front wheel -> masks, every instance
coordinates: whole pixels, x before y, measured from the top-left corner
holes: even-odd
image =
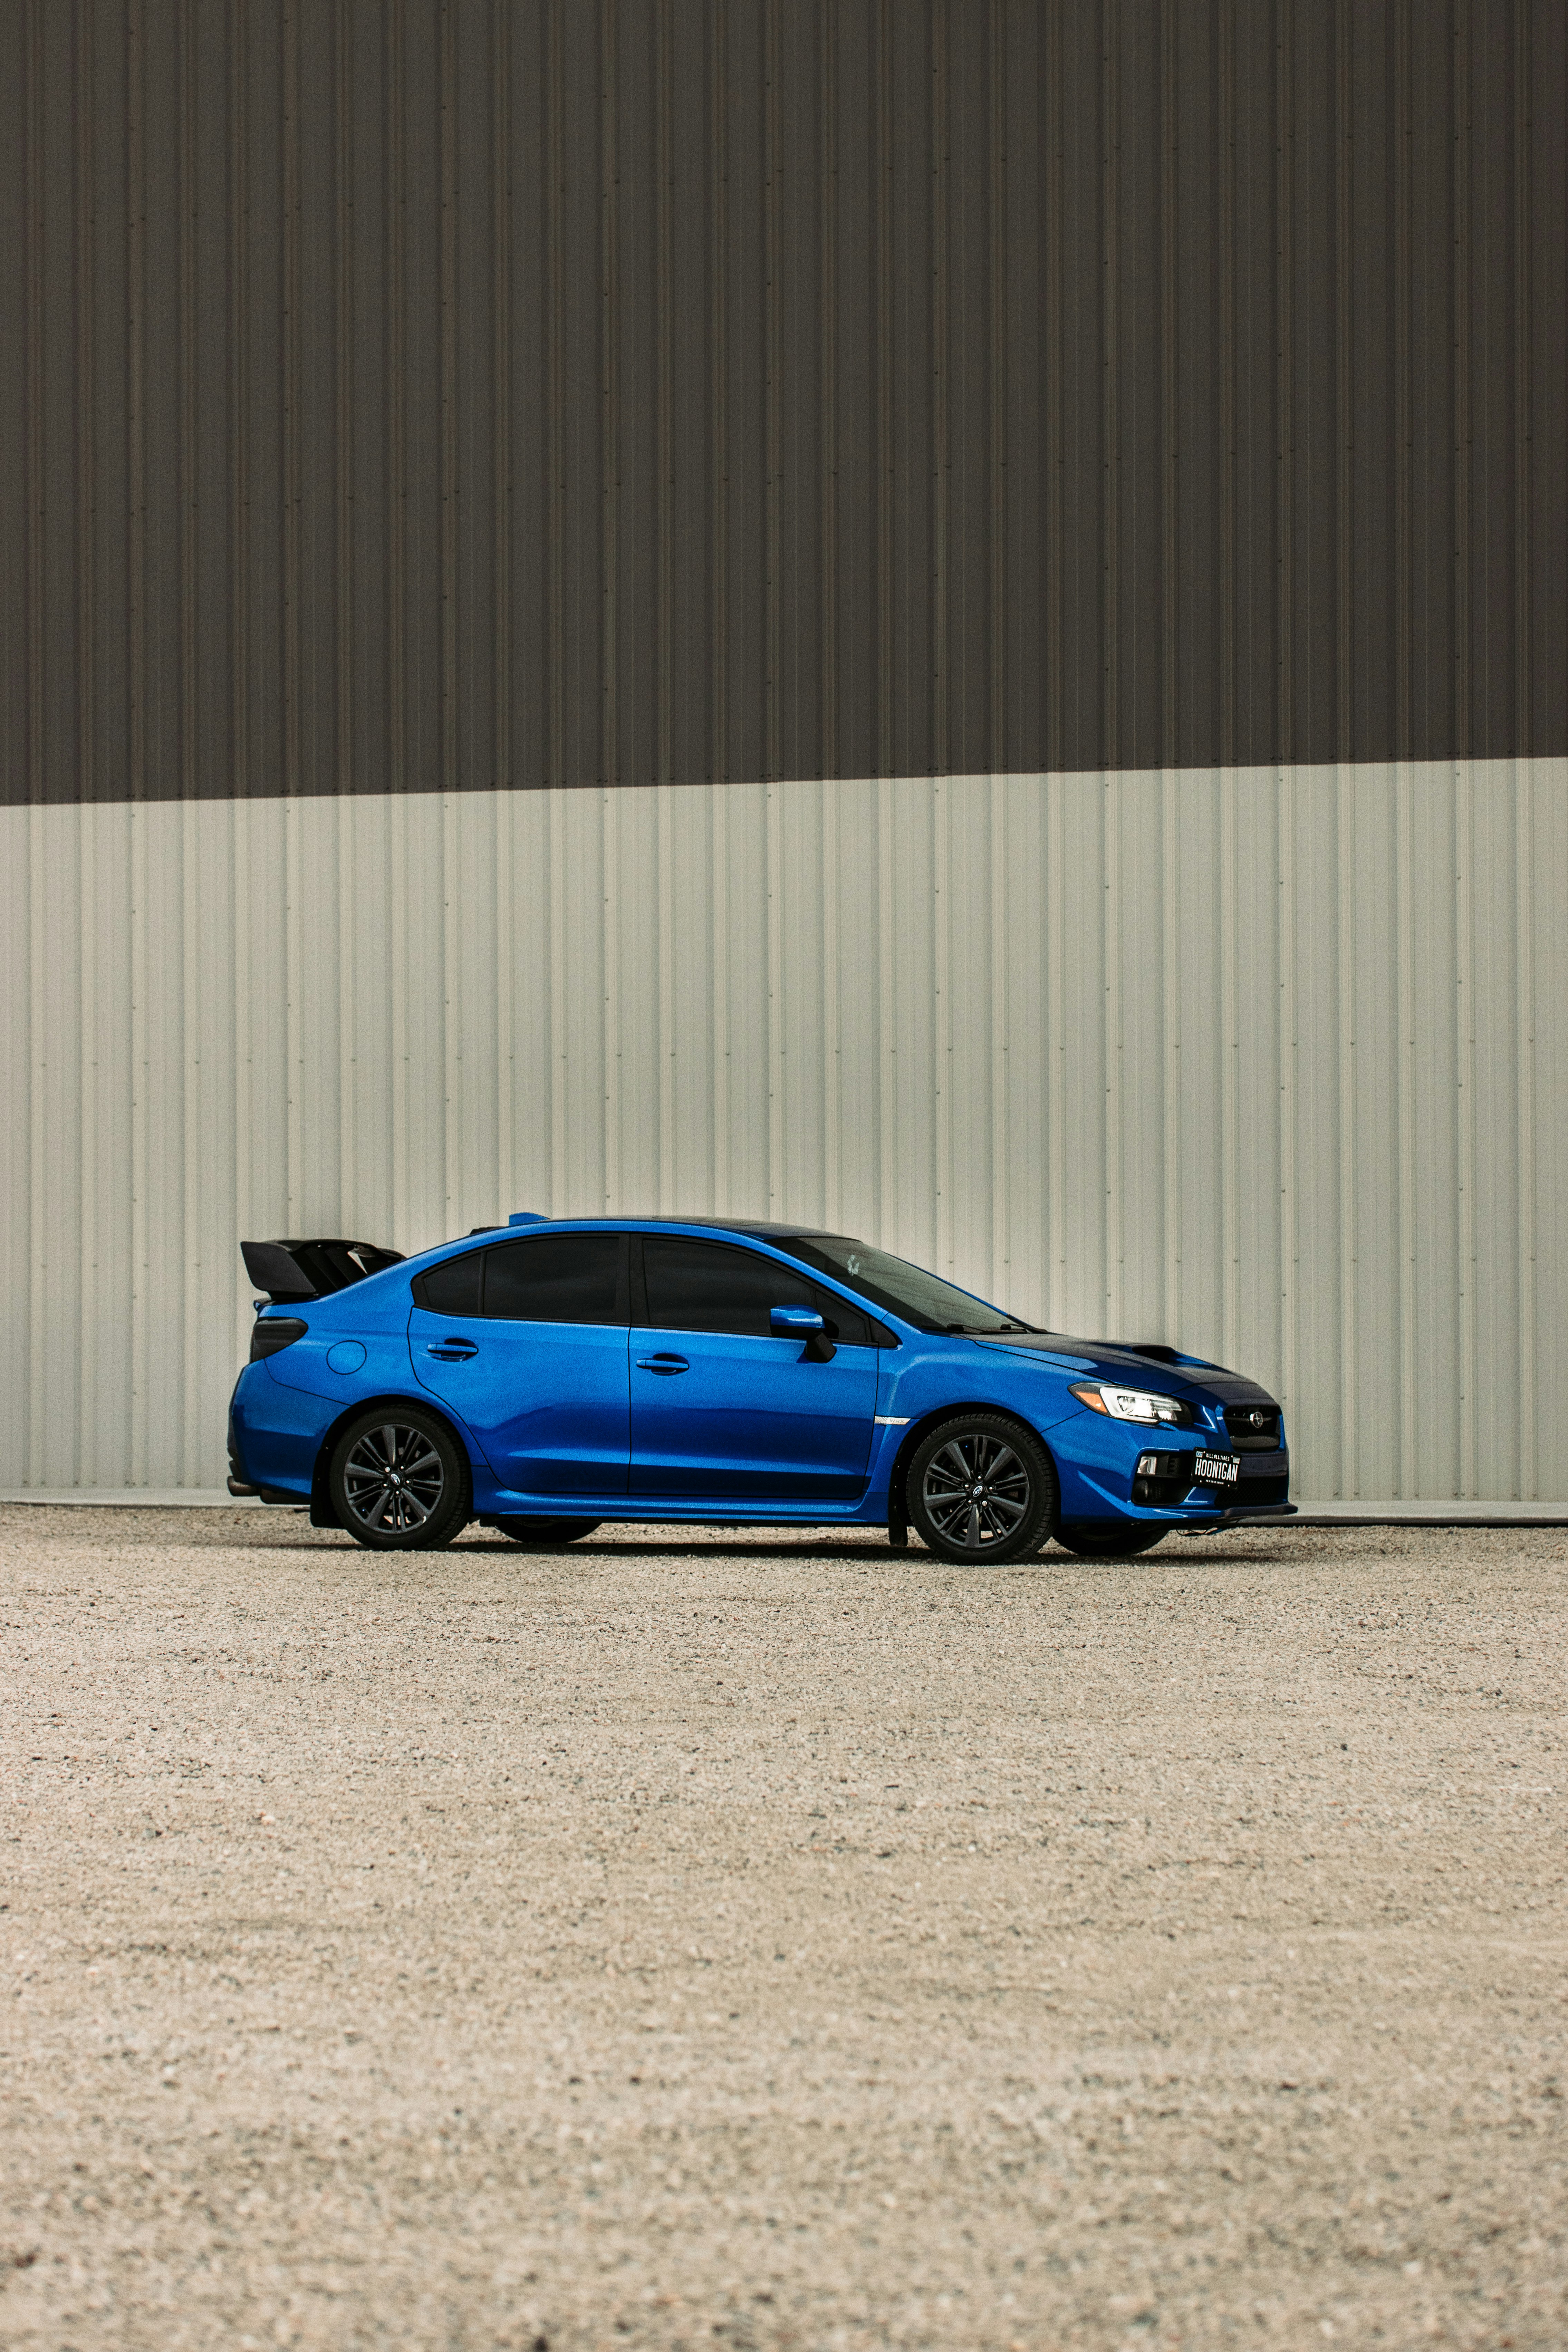
[[[409,1550],[441,1548],[452,1541],[470,1516],[471,1485],[468,1459],[445,1423],[419,1407],[400,1403],[365,1412],[346,1429],[334,1450],[330,1471],[330,1493],[341,1523],[358,1544],[375,1549]]]
[[[925,1545],[945,1559],[966,1565],[1011,1562],[1032,1556],[1049,1535],[1057,1513],[1058,1489],[1054,1468],[1042,1444],[1020,1426],[996,1414],[957,1415],[933,1431],[918,1448],[910,1465],[907,1481],[908,1516]]]
[[[595,1531],[600,1522],[583,1519],[532,1517],[524,1516],[506,1516],[490,1518],[486,1522],[509,1539],[527,1548],[541,1549],[560,1547],[580,1540]]]
[[[1056,1539],[1065,1549],[1086,1559],[1115,1559],[1133,1556],[1149,1550],[1161,1542],[1169,1530],[1166,1527],[1141,1522],[1122,1521],[1109,1523],[1080,1523],[1058,1528]]]

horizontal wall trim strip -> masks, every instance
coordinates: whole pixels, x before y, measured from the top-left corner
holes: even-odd
[[[220,1486],[226,1403],[252,1313],[237,1242],[294,1232],[349,1233],[409,1251],[526,1207],[559,1213],[679,1210],[792,1219],[858,1233],[1061,1332],[1176,1343],[1260,1378],[1285,1402],[1297,1492],[1352,1501],[1559,1496],[1568,1489],[1568,1221],[1555,1213],[1568,1145],[1568,761],[880,780],[706,788],[103,804],[0,811],[0,1480],[6,1487]]]
[[[468,782],[458,777],[441,788],[410,783],[398,791],[362,782],[234,791],[232,778],[212,790],[182,790],[175,780],[165,792],[153,783],[138,793],[72,793],[32,797],[0,785],[0,808],[20,811],[94,807],[111,811],[183,803],[211,808],[353,802],[388,803],[442,801],[449,796],[501,798],[550,794],[619,796],[654,793],[700,794],[831,789],[850,792],[883,785],[941,784],[954,789],[1000,782],[1080,787],[1089,778],[1109,784],[1141,782],[1152,786],[1167,777],[1227,779],[1247,789],[1274,790],[1284,774],[1307,772],[1294,762],[1277,762],[1200,763],[1166,767],[1136,763],[1085,769],[936,771],[916,779],[872,771],[858,775],[819,775],[608,782],[599,778],[559,784],[540,781],[499,787],[489,779]],[[1441,758],[1317,763],[1335,774],[1373,773],[1407,776],[1419,793],[1434,778],[1450,779],[1457,768],[1559,769],[1568,751],[1537,760]]]

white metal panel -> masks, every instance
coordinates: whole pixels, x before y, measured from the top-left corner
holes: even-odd
[[[1304,1496],[1568,1496],[1562,1223],[1548,1212],[1568,1140],[1568,763],[1559,761],[983,778],[11,809],[5,814],[6,1316],[0,1376],[0,1484],[210,1486],[223,1476],[224,1404],[250,1317],[237,1240],[279,1233],[344,1232],[412,1249],[524,1204],[567,1213],[682,1207],[811,1220],[868,1234],[1061,1329],[1177,1341],[1258,1374],[1286,1400]]]

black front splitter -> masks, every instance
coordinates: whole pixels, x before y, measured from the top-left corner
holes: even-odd
[[[1214,1531],[1250,1524],[1263,1524],[1288,1519],[1297,1515],[1298,1507],[1289,1502],[1279,1505],[1257,1507],[1251,1509],[1238,1507],[1221,1513],[1201,1522],[1178,1524],[1173,1531],[1183,1536],[1198,1538]]]

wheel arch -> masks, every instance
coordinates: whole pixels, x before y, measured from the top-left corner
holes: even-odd
[[[1059,1490],[1060,1475],[1054,1452],[1045,1435],[1019,1412],[984,1400],[946,1402],[911,1422],[900,1444],[889,1478],[889,1517],[908,1519],[908,1469],[919,1447],[934,1430],[947,1421],[976,1413],[1012,1423],[1044,1450]]]
[[[468,1468],[471,1504],[474,1451],[461,1424],[432,1399],[402,1391],[359,1398],[339,1413],[322,1435],[312,1468],[309,1522],[314,1527],[341,1528],[342,1523],[331,1496],[330,1472],[332,1454],[343,1432],[363,1414],[382,1409],[405,1409],[415,1407],[439,1422],[448,1432]]]

